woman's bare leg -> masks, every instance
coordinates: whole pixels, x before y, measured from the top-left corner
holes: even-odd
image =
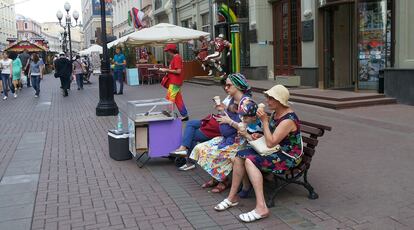
[[[236,157],[234,160],[232,176],[232,182],[230,192],[227,199],[231,201],[232,202],[236,202],[240,199],[239,198],[237,195],[238,190],[241,183],[246,174],[244,159],[240,158],[241,157]]]
[[[245,168],[251,183],[255,191],[256,201],[256,205],[255,209],[258,214],[262,216],[265,216],[269,214],[269,211],[266,205],[264,196],[263,187],[263,178],[260,170],[248,159],[246,159],[245,162]]]

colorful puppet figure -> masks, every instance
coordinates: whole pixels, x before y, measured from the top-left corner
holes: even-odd
[[[205,62],[209,62],[213,64],[214,66],[220,74],[220,77],[222,77],[226,74],[223,70],[221,66],[221,62],[220,60],[222,56],[222,52],[227,48],[230,50],[226,53],[228,57],[231,53],[232,44],[228,41],[224,39],[224,35],[223,34],[219,34],[214,40],[214,41],[209,42],[215,47],[215,52],[212,54],[207,56],[204,60]],[[213,73],[212,69],[209,70],[210,77]]]
[[[205,62],[205,59],[208,55],[208,42],[206,38],[207,37],[201,36],[199,37],[200,47],[200,48],[194,52],[197,54],[196,59],[201,62],[201,63],[203,70],[206,70],[206,63],[207,65],[209,64]]]

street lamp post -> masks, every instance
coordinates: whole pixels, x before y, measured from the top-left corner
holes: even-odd
[[[72,54],[71,35],[70,29],[71,27],[73,28],[79,25],[78,24],[77,20],[79,19],[79,12],[75,10],[72,15],[75,20],[75,25],[72,25],[71,17],[69,13],[71,6],[68,1],[64,4],[64,8],[67,14],[66,13],[65,20],[65,24],[62,25],[61,21],[63,17],[63,13],[59,10],[57,11],[56,16],[57,17],[59,21],[59,25],[65,30],[65,34],[67,28],[68,33],[67,33],[69,41],[69,47],[70,59],[72,62]]]
[[[109,56],[107,47],[106,24],[106,19],[105,0],[100,0],[101,14],[101,37],[103,52],[103,58],[101,62],[101,74],[99,77],[99,102],[96,108],[96,116],[113,116],[118,114],[118,108],[116,102],[114,101],[113,88],[113,78],[110,72],[110,67]]]

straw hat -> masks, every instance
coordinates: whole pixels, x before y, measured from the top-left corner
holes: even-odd
[[[288,101],[290,94],[288,90],[285,86],[279,84],[274,86],[270,89],[264,92],[267,95],[273,98],[278,101],[283,105],[286,107],[289,107]]]

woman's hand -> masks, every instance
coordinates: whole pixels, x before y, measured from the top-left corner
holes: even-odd
[[[257,110],[257,114],[256,112],[257,117],[261,120],[262,124],[266,122],[268,122],[269,118],[267,114],[264,110]]]
[[[258,133],[255,133],[251,134],[252,139],[255,140],[256,140],[263,136],[262,134]]]
[[[224,111],[222,112],[224,113],[215,119],[220,123],[218,124],[230,124],[235,122],[228,116],[228,114]]]
[[[159,71],[162,72],[166,73],[168,70],[169,69],[163,68],[159,68]]]

